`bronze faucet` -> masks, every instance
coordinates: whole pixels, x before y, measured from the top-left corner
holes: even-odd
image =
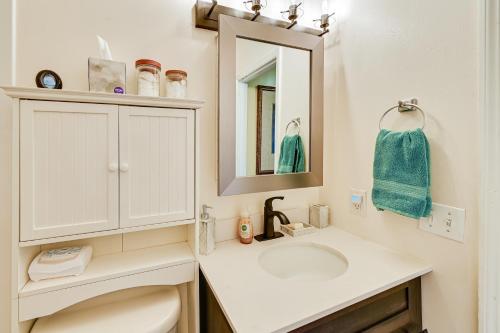
[[[279,196],[270,198],[265,201],[264,212],[264,233],[260,235],[255,236],[255,239],[259,241],[263,241],[278,238],[284,235],[280,232],[274,232],[274,217],[277,217],[280,221],[281,224],[290,224],[289,220],[285,214],[279,211],[273,211],[272,201],[276,199],[283,200],[284,198],[283,196]]]

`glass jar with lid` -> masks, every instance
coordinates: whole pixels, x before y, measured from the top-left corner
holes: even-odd
[[[166,87],[165,85],[166,92],[166,96],[170,98],[186,98],[187,92],[187,72],[180,70],[168,70],[165,72],[166,78]]]
[[[135,64],[137,72],[137,89],[138,95],[144,96],[159,97],[160,95],[160,82],[161,64],[156,61],[149,59],[138,59]]]

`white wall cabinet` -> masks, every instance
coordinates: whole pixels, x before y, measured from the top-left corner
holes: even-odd
[[[12,98],[12,205],[11,322],[11,333],[28,333],[37,317],[48,315],[81,301],[114,291],[149,285],[178,285],[183,305],[178,329],[183,332],[195,332],[198,324],[197,271],[196,255],[198,251],[198,201],[196,156],[198,148],[196,140],[197,112],[203,105],[202,101],[76,91],[15,87],[0,87],[6,95]],[[34,257],[44,249],[86,244],[93,246],[94,256],[82,275],[39,281],[29,281],[28,268]]]
[[[168,109],[119,106],[120,150],[120,227],[128,227],[146,225],[194,218],[194,110]]]
[[[82,236],[126,232],[178,224],[195,223],[195,111],[198,107],[195,101],[187,101],[127,96],[122,100],[117,95],[82,93],[76,94],[43,90],[45,100],[18,98],[19,121],[18,127],[19,153],[19,242],[28,244],[58,241]],[[30,97],[38,90],[29,90]]]
[[[20,105],[20,237],[22,241],[114,229],[118,228],[119,177],[117,168],[118,162],[118,107],[113,105],[105,105],[86,103],[70,103],[23,100]]]

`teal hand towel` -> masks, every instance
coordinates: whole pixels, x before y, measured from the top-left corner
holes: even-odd
[[[285,135],[281,143],[279,163],[277,173],[280,174],[292,173],[305,172],[305,158],[303,144],[300,135],[296,135],[290,136]]]
[[[414,219],[429,216],[432,205],[430,190],[431,179],[430,174],[430,152],[428,140],[421,129],[402,132],[394,132],[382,129],[377,138],[376,143],[373,173],[374,182],[372,192],[372,202],[378,210],[388,210]]]

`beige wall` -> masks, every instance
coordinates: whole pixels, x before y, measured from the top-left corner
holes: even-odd
[[[61,75],[66,89],[87,90],[87,56],[98,56],[98,50],[95,35],[99,34],[109,42],[114,59],[127,62],[127,89],[131,92],[136,92],[134,61],[139,58],[149,57],[162,63],[162,69],[180,68],[188,71],[188,97],[205,100],[207,105],[199,112],[201,127],[200,131],[201,201],[215,206],[218,217],[232,217],[238,215],[243,207],[249,205],[251,211],[260,211],[263,207],[263,200],[271,195],[270,193],[255,194],[230,197],[217,197],[216,166],[216,107],[217,65],[216,32],[194,28],[192,9],[195,1],[178,0],[138,2],[134,0],[110,0],[106,1],[90,0],[76,3],[62,0],[44,0],[35,2],[27,0],[18,0],[18,84],[25,86],[33,86],[33,78],[37,71],[43,68],[51,68]],[[287,207],[317,201],[320,189],[291,190],[285,193],[286,201],[276,206]]]
[[[287,131],[287,127],[292,119],[300,118],[300,135],[304,150],[306,172],[310,170],[310,116],[309,112],[310,108],[310,53],[307,51],[285,47],[280,47],[277,65],[277,79],[276,106],[277,110],[276,119],[276,131],[277,143],[275,157],[275,165],[279,165],[279,160],[281,153],[281,142],[286,135],[291,135],[299,133],[295,125],[291,125]]]
[[[324,201],[331,205],[335,224],[361,236],[424,258],[433,264],[435,271],[423,281],[424,323],[433,333],[468,333],[476,331],[477,217],[478,146],[476,16],[476,2],[463,0],[376,1],[338,0],[338,30],[327,37],[325,64],[325,169],[326,187],[321,194]],[[115,59],[127,62],[129,91],[135,91],[133,61],[144,56],[159,60],[167,68],[183,68],[189,72],[189,96],[206,100],[206,107],[200,112],[201,172],[201,202],[214,205],[219,218],[234,217],[247,204],[252,212],[262,211],[263,200],[274,193],[255,194],[218,198],[216,192],[216,33],[193,28],[192,9],[194,1],[178,0],[140,2],[131,0],[86,1],[44,0],[36,1],[18,0],[18,58],[17,73],[19,85],[34,86],[33,77],[40,69],[50,68],[61,74],[66,89],[87,90],[87,56],[98,56],[94,34],[100,34],[109,41]],[[370,189],[374,143],[379,115],[399,98],[418,96],[429,117],[426,132],[432,144],[434,201],[467,208],[465,244],[453,242],[418,230],[414,221],[387,213],[376,212],[370,202],[367,217],[360,219],[349,214],[349,188]],[[6,98],[0,99],[0,257],[1,261],[0,290],[5,292],[9,275],[8,256],[9,249],[8,196],[8,131],[5,127],[10,120]],[[284,191],[286,202],[276,204],[277,208],[302,206],[318,200],[320,189]],[[0,332],[8,332],[8,303],[2,293],[0,305]],[[0,78],[5,83],[5,52],[3,38],[0,53]],[[6,0],[0,3],[0,23],[3,31]]]
[[[0,94],[0,332],[9,332],[10,298],[10,262],[11,248],[10,207],[11,203],[10,196],[10,161],[11,109],[10,100],[2,94]],[[13,64],[12,53],[12,18],[11,14],[13,1],[0,1],[0,85],[11,85],[14,79],[12,68]]]
[[[434,272],[423,280],[423,310],[424,324],[432,333],[472,333],[477,331],[477,250],[479,170],[478,163],[478,97],[477,2],[462,0],[377,1],[339,0],[336,32],[327,37],[325,60],[326,99],[325,116],[325,171],[326,183],[322,198],[332,207],[334,224],[363,237],[422,258],[433,264]],[[362,218],[351,215],[349,211],[350,188],[371,190],[372,184],[372,169],[374,145],[380,115],[399,99],[417,96],[429,118],[425,132],[431,143],[432,171],[432,194],[435,202],[466,208],[465,243],[459,243],[418,230],[416,221],[386,212],[377,212],[369,200],[367,216]],[[418,117],[393,114],[386,124],[390,126],[395,118],[405,118],[405,126],[417,126]]]
[[[18,0],[17,74],[19,85],[33,87],[35,74],[44,67],[54,70],[62,77],[65,89],[88,90],[87,75],[87,57],[99,55],[95,35],[99,34],[108,40],[114,59],[127,62],[127,87],[131,93],[136,91],[134,61],[139,58],[151,58],[160,61],[164,69],[181,68],[188,71],[189,97],[206,100],[206,106],[199,112],[201,128],[200,132],[201,202],[214,206],[218,218],[237,217],[246,205],[251,212],[263,211],[264,200],[277,193],[262,193],[229,197],[217,197],[216,162],[216,117],[217,53],[215,32],[194,28],[192,10],[195,0],[142,1],[130,0],[85,1],[45,0],[38,1]],[[0,290],[7,291],[10,265],[8,267],[10,231],[5,230],[10,226],[7,215],[10,201],[4,198],[9,195],[8,188],[3,186],[7,178],[9,161],[4,151],[9,147],[8,132],[3,129],[10,122],[4,122],[6,105],[6,98],[0,97],[0,155],[0,203],[0,256],[2,260],[0,274]],[[286,197],[284,202],[275,202],[276,209],[307,205],[319,200],[319,188],[297,190],[279,191]],[[9,305],[1,294],[0,332],[8,332]],[[0,6],[0,15],[7,14]],[[6,24],[1,16],[0,25]],[[2,7],[6,1],[0,1]],[[1,46],[6,45],[2,39]]]

